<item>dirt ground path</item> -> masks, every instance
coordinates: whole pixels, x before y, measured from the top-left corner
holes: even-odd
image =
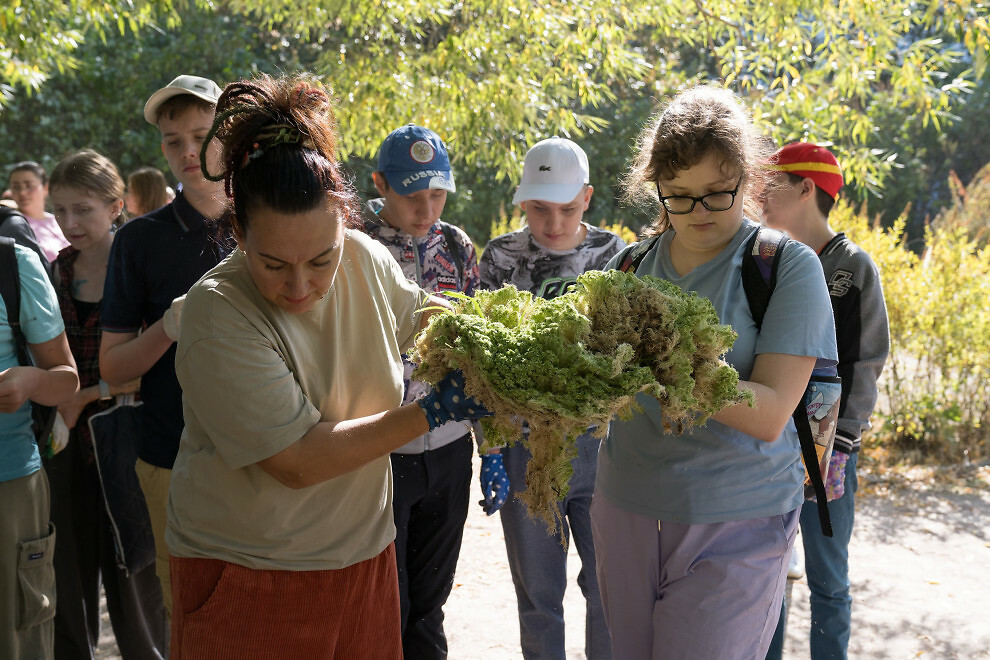
[[[984,468],[982,479],[969,486],[955,484],[952,488],[922,480],[889,487],[863,474],[864,490],[857,503],[857,520],[849,555],[855,609],[849,658],[906,660],[912,658],[939,660],[976,660],[990,657],[990,522],[990,468]],[[454,588],[446,609],[450,656],[452,660],[506,660],[520,658],[517,613],[498,520],[486,518],[480,509],[470,514]],[[584,607],[575,579],[581,564],[572,548],[568,569],[570,582],[565,603],[567,660],[583,659]],[[798,579],[793,586],[785,658],[809,658],[807,635],[810,624],[807,582]]]
[[[850,550],[854,608],[850,658],[867,660],[925,658],[936,660],[977,660],[990,657],[990,517],[990,467],[970,470],[968,480],[943,483],[936,477],[890,483],[863,472],[863,488],[858,499],[856,528]],[[506,561],[501,527],[497,515],[489,518],[474,504],[469,516],[453,590],[446,608],[450,660],[514,660],[520,658],[515,597]],[[584,606],[575,580],[581,564],[572,548],[569,563],[569,585],[565,603],[567,660],[583,659]],[[800,579],[794,584],[785,658],[808,658],[807,633],[810,623],[807,583]],[[107,623],[101,651],[101,658],[119,658]]]

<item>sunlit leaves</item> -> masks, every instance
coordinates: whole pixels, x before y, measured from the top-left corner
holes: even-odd
[[[985,61],[987,50],[987,5],[931,2],[851,0],[835,3],[792,1],[771,3],[750,1],[741,3],[696,0],[694,13],[703,18],[691,42],[702,41],[712,47],[717,75],[750,98],[777,143],[800,138],[833,145],[847,169],[847,181],[873,188],[897,162],[886,158],[891,152],[879,154],[876,133],[877,105],[885,109],[893,105],[916,116],[922,127],[932,123],[937,129],[951,118],[951,110],[983,73],[966,67],[967,60]],[[665,39],[679,39],[678,29],[659,26],[659,32]]]
[[[123,33],[127,30],[135,31],[155,20],[174,21],[173,0],[135,0],[120,2],[93,0],[73,0],[69,2],[54,0],[6,0],[0,7],[0,79],[12,87],[31,92],[38,90],[52,73],[76,69],[80,63],[73,55],[84,38],[104,39],[108,29]],[[0,95],[0,112],[5,104],[5,95]]]
[[[517,177],[527,145],[554,134],[586,139],[599,131],[629,135],[630,125],[646,120],[638,96],[663,102],[684,85],[717,78],[745,97],[773,141],[806,139],[834,146],[851,183],[876,192],[900,161],[901,146],[881,141],[877,121],[900,115],[922,132],[927,126],[943,132],[976,84],[985,77],[990,49],[990,8],[985,0],[667,0],[663,1],[563,0],[200,0],[8,0],[0,6],[0,82],[0,106],[7,94],[37,89],[51,73],[79,66],[73,55],[82,39],[99,39],[111,32],[140,31],[152,21],[173,21],[192,4],[218,15],[235,15],[259,35],[259,40],[291,49],[304,42],[322,50],[313,67],[338,95],[345,154],[370,157],[386,133],[407,121],[428,125],[448,140],[457,166],[481,166],[507,185]]]
[[[891,353],[880,384],[882,394],[877,414],[885,423],[873,433],[874,440],[921,451],[927,458],[962,460],[965,454],[973,460],[990,455],[990,437],[986,430],[987,401],[990,396],[990,278],[990,252],[987,248],[987,182],[990,178],[989,168],[966,190],[957,187],[956,205],[940,217],[926,233],[920,255],[905,245],[903,219],[887,230],[873,226],[842,203],[833,213],[831,220],[872,256],[880,271],[890,325]]]
[[[534,3],[508,0],[449,2],[406,0],[378,3],[263,0],[252,2],[234,0],[228,6],[281,29],[304,31],[327,42],[318,69],[342,100],[340,111],[345,152],[370,157],[388,130],[411,121],[432,127],[448,140],[455,162],[489,163],[498,179],[514,179],[528,144],[553,134],[577,136],[604,129],[609,113],[603,109],[615,100],[613,87],[642,76],[649,65],[627,42],[644,19],[641,7],[603,1]]]

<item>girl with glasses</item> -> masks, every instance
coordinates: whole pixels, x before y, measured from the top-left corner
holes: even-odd
[[[657,399],[641,396],[642,411],[628,421],[614,421],[600,451],[592,515],[599,581],[615,657],[630,660],[668,658],[763,658],[773,635],[784,591],[787,562],[803,500],[804,473],[797,434],[791,418],[818,358],[836,361],[835,336],[825,279],[814,252],[792,241],[780,256],[778,278],[761,330],[757,330],[743,290],[741,268],[746,241],[758,228],[757,188],[763,159],[760,136],[737,98],[725,89],[703,86],[679,94],[642,132],[634,162],[625,180],[630,199],[659,201],[659,214],[648,232],[658,238],[635,273],[662,278],[711,300],[721,321],[732,326],[739,336],[725,359],[741,373],[740,385],[754,393],[755,405],[742,404],[725,409],[704,424],[678,434],[664,427]],[[616,268],[625,257],[621,253],[608,264]]]

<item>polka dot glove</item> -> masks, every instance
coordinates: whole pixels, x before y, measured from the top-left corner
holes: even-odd
[[[425,396],[417,400],[418,405],[423,409],[431,431],[451,421],[460,421],[492,416],[491,412],[486,409],[479,400],[466,395],[464,391],[464,376],[460,370],[452,370]]]
[[[507,499],[509,488],[509,482],[501,454],[486,454],[481,456],[481,472],[480,477],[483,500],[479,502],[486,514],[490,516],[500,509]]]

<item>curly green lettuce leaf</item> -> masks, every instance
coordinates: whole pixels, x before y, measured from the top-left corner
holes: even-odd
[[[507,285],[496,291],[480,291],[472,297],[458,296],[452,313],[436,314],[417,341],[411,357],[416,364],[415,378],[435,384],[454,368],[464,371],[467,393],[479,398],[494,415],[482,421],[488,446],[506,446],[521,437],[523,419],[531,429],[527,442],[533,457],[527,467],[526,490],[518,494],[532,513],[545,520],[552,532],[557,528],[559,514],[555,505],[567,492],[576,437],[593,425],[603,434],[611,418],[629,419],[636,409],[635,395],[644,392],[660,400],[665,425],[673,431],[704,422],[720,409],[752,397],[738,389],[738,373],[722,360],[736,337],[731,328],[720,324],[711,302],[663,280],[615,271],[590,271],[578,277],[574,289],[549,301]]]

